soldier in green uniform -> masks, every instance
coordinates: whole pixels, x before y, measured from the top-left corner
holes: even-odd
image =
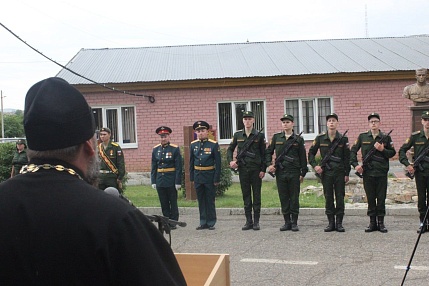
[[[118,143],[113,142],[110,138],[111,138],[111,131],[108,127],[104,127],[100,129],[99,135],[101,142],[98,146],[98,150],[100,159],[100,176],[99,189],[105,190],[108,187],[112,187],[117,188],[120,193],[123,193],[122,186],[122,180],[125,175],[125,167],[124,156],[121,148]]]
[[[246,222],[242,229],[243,230],[248,230],[253,228],[253,230],[260,230],[259,219],[260,221],[261,201],[261,193],[262,179],[265,175],[266,167],[264,155],[266,147],[265,135],[253,128],[253,125],[255,121],[253,111],[247,111],[243,113],[243,119],[244,129],[235,132],[227,150],[227,159],[230,164],[231,169],[239,171],[239,178],[243,197]],[[243,151],[242,149],[244,144],[249,144],[248,147],[242,160],[238,161],[233,159],[233,152],[238,145],[237,154]],[[252,219],[252,210],[253,209],[254,216]],[[252,192],[253,194],[253,203],[252,200]],[[252,140],[252,143],[247,141]]]
[[[380,131],[380,115],[377,113],[371,113],[368,117],[369,126],[370,130],[362,133],[358,137],[351,149],[350,163],[358,173],[363,174],[363,183],[368,203],[368,209],[367,214],[370,218],[370,223],[364,232],[370,232],[378,230],[383,233],[387,232],[384,222],[384,217],[386,213],[385,208],[385,200],[386,200],[389,164],[389,158],[391,158],[396,154],[391,137]],[[376,150],[367,166],[359,165],[357,156],[357,152],[361,149],[362,159],[374,148]],[[387,136],[382,144],[378,142],[385,136]]]
[[[279,197],[281,204],[281,208],[285,223],[279,230],[284,231],[290,230],[295,231],[299,230],[297,222],[299,213],[299,205],[300,183],[302,183],[305,176],[308,171],[306,153],[304,142],[303,138],[294,133],[293,127],[294,125],[294,116],[285,113],[281,119],[283,131],[274,134],[266,151],[266,163],[268,166],[268,173],[276,175],[276,179]],[[283,159],[276,166],[273,162],[273,154],[275,151],[276,158],[280,156],[285,148],[289,148]]]
[[[329,167],[321,168],[316,160],[316,155],[319,149],[322,160],[328,153],[331,147],[336,140],[340,140],[341,135],[337,130],[339,123],[337,114],[331,113],[326,116],[327,126],[327,132],[322,133],[317,136],[309,150],[308,158],[309,162],[317,174],[322,177],[322,183],[324,191],[325,201],[325,212],[328,218],[329,224],[323,231],[330,232],[335,230],[339,232],[344,232],[345,230],[342,224],[344,215],[345,204],[344,200],[345,194],[345,183],[349,181],[349,174],[351,169],[350,162],[350,152],[348,138],[344,136],[335,149],[328,163]]]
[[[215,206],[216,186],[220,184],[221,162],[220,148],[217,142],[208,138],[208,134],[209,124],[204,121],[198,121],[193,124],[193,129],[195,130],[198,139],[191,142],[190,149],[190,181],[193,182],[196,190],[198,202],[200,218],[200,225],[195,229],[200,230],[205,229],[214,230],[216,221],[216,211]]]
[[[16,152],[15,152],[12,160],[12,164],[11,177],[18,175],[22,167],[23,166],[28,164],[28,159],[26,151],[26,147],[27,149],[26,143],[24,139],[19,139],[16,143]]]
[[[428,207],[427,202],[429,197],[428,193],[429,189],[429,154],[423,155],[426,157],[416,169],[410,163],[407,157],[407,151],[412,147],[414,147],[414,159],[418,158],[429,145],[428,136],[429,138],[429,111],[424,111],[421,116],[422,130],[414,132],[406,140],[399,150],[399,159],[402,164],[406,166],[407,171],[410,174],[415,176],[415,179],[418,197],[418,210],[420,217],[420,227],[417,232],[421,232],[423,233],[427,231],[429,223],[423,221]]]
[[[153,147],[152,155],[151,174],[151,183],[153,188],[157,190],[163,215],[164,216],[172,220],[179,220],[179,213],[177,201],[178,197],[177,192],[181,189],[182,173],[182,158],[179,146],[170,143],[170,136],[172,129],[166,126],[161,126],[154,131],[160,136],[161,143]],[[170,228],[175,229],[176,225],[171,225]]]

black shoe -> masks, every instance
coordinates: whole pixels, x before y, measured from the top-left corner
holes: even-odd
[[[201,230],[206,229],[209,227],[206,225],[200,225],[195,229],[197,230]]]
[[[296,224],[292,224],[291,226],[291,230],[295,232],[298,231],[299,231],[298,225]]]
[[[249,230],[253,228],[253,222],[246,222],[244,226],[242,228],[243,232],[245,230]]]
[[[280,231],[286,231],[291,230],[291,224],[289,223],[285,223],[280,229]]]
[[[260,230],[260,226],[258,222],[255,222],[253,225],[253,230]]]
[[[209,226],[208,229],[211,230],[215,230],[215,227],[213,226]]]

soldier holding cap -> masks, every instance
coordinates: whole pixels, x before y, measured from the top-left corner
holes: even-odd
[[[409,136],[399,150],[399,159],[402,164],[406,166],[406,170],[411,174],[415,176],[415,179],[418,197],[418,210],[420,217],[420,227],[417,232],[421,232],[423,233],[429,230],[429,221],[423,222],[428,206],[427,200],[429,199],[429,156],[428,152],[429,140],[428,142],[429,134],[429,111],[423,111],[421,116],[422,130],[414,132]],[[426,157],[426,159],[422,160],[420,164],[414,168],[407,158],[407,152],[410,148],[414,147],[414,159],[415,159],[422,155]]]
[[[125,175],[125,164],[123,152],[119,144],[111,140],[111,131],[108,127],[104,127],[100,129],[99,135],[101,142],[98,146],[98,151],[100,159],[100,176],[99,189],[104,190],[108,187],[112,187],[117,188],[120,193],[123,193],[122,186],[122,180]]]
[[[205,229],[214,230],[216,221],[216,211],[215,206],[216,186],[220,183],[221,165],[221,161],[220,148],[217,142],[208,138],[208,134],[209,124],[204,121],[198,121],[193,124],[193,128],[197,135],[198,139],[191,142],[190,149],[190,181],[194,183],[196,191],[198,202],[200,218],[200,225],[195,229],[200,230]]]
[[[160,136],[161,143],[153,147],[152,153],[151,176],[151,180],[152,188],[156,189],[159,197],[163,216],[176,221],[179,219],[179,213],[177,201],[178,197],[177,192],[181,189],[182,173],[182,158],[179,146],[170,143],[170,134],[172,133],[172,129],[166,126],[161,126],[154,131]],[[171,225],[170,228],[175,229],[176,225]]]
[[[16,150],[13,157],[12,162],[11,178],[12,176],[18,175],[22,167],[28,163],[28,159],[26,150],[27,146],[24,139],[19,139],[16,143]]]
[[[92,110],[81,93],[61,78],[49,78],[32,85],[25,98],[24,126],[28,147],[27,153],[31,163],[22,169],[21,175],[9,179],[0,184],[0,285],[187,285],[183,275],[170,246],[156,227],[138,209],[118,197],[113,196],[97,189],[94,184],[99,174],[99,163],[97,159],[96,126]]]
[[[341,138],[341,134],[337,130],[339,123],[337,114],[331,113],[326,116],[327,126],[327,132],[322,133],[317,136],[309,150],[308,156],[308,160],[316,173],[322,176],[322,183],[324,191],[325,201],[325,212],[329,222],[328,226],[323,231],[330,232],[335,230],[339,232],[344,232],[345,230],[342,224],[344,215],[345,205],[344,199],[345,195],[345,183],[349,181],[349,174],[351,169],[350,164],[350,152],[348,139],[345,135],[334,150],[329,162],[330,169],[319,166],[315,156],[320,148],[321,161],[329,152],[331,146]]]
[[[227,151],[227,159],[230,163],[230,167],[234,170],[238,168],[241,188],[243,197],[246,222],[242,229],[243,230],[247,230],[251,229],[256,230],[260,230],[259,219],[260,221],[261,201],[261,193],[262,179],[265,175],[266,167],[264,155],[265,156],[266,143],[264,134],[260,132],[257,134],[258,131],[253,127],[255,121],[253,111],[245,111],[243,114],[243,119],[244,129],[236,132],[234,134]],[[233,160],[233,154],[236,147],[238,146],[237,153],[240,153],[244,144],[249,144],[248,140],[252,140],[245,154],[250,154],[243,157],[245,165],[241,164],[235,160]],[[252,208],[255,216],[252,219]],[[252,200],[252,192],[253,194],[253,203]]]
[[[268,166],[268,172],[276,174],[276,179],[279,197],[281,204],[281,209],[285,223],[279,230],[284,231],[290,230],[295,231],[299,230],[297,222],[299,213],[299,205],[300,183],[302,183],[305,176],[308,171],[306,153],[304,142],[303,138],[294,133],[293,127],[294,125],[294,117],[289,114],[285,114],[280,118],[283,131],[274,134],[266,151],[266,163]],[[273,163],[273,157],[274,151],[277,158],[288,147],[288,151],[283,160],[279,163],[283,168],[276,167]]]
[[[368,203],[368,209],[367,214],[370,218],[370,223],[365,232],[379,231],[383,233],[387,232],[384,222],[384,217],[386,213],[385,208],[385,203],[387,191],[389,164],[389,159],[396,154],[391,137],[380,130],[380,115],[377,113],[372,113],[368,116],[369,130],[360,134],[351,149],[350,163],[358,173],[363,174],[363,183]],[[364,168],[358,163],[357,152],[361,149],[362,159],[374,148],[376,150],[371,157],[371,161],[368,166]],[[378,143],[382,138],[384,138],[383,143]]]

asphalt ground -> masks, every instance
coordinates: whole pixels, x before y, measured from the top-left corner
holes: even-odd
[[[323,231],[328,222],[323,209],[302,209],[298,223],[300,230],[296,232],[288,231],[280,232],[279,229],[283,223],[283,218],[276,209],[264,209],[261,216],[261,230],[256,230],[241,231],[245,221],[242,209],[217,209],[218,219],[215,230],[195,230],[199,223],[197,208],[181,208],[179,221],[188,223],[186,227],[179,227],[171,232],[171,246],[175,253],[214,253],[230,255],[230,271],[231,285],[243,286],[256,285],[400,285],[405,273],[418,237],[418,216],[416,206],[388,207],[385,222],[388,232],[384,234],[379,232],[365,233],[364,230],[369,222],[365,208],[347,209],[343,224],[347,232],[342,233],[334,232],[327,233]],[[429,285],[429,232],[421,235],[404,285]],[[158,208],[144,208],[143,213],[150,215],[161,214]]]

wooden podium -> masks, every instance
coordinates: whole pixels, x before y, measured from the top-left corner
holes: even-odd
[[[175,255],[186,281],[188,286],[230,286],[230,277],[229,254],[216,254],[194,253],[176,253]]]

